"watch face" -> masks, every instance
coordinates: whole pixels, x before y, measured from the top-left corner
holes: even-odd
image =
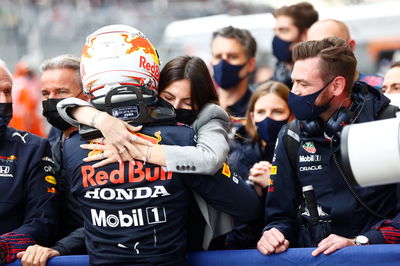
[[[355,240],[356,245],[367,245],[369,244],[369,240],[366,236],[360,235],[361,236],[357,236]]]

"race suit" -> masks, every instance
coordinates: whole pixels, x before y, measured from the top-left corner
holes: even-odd
[[[48,141],[37,136],[26,132],[16,130],[9,126],[0,136],[0,250],[5,256],[5,261],[10,262],[15,259],[16,252],[25,250],[28,246],[36,243],[44,245],[51,245],[58,221],[56,180],[54,166]]]
[[[371,243],[385,243],[381,232],[371,227],[381,220],[369,212],[357,201],[348,188],[336,165],[333,155],[335,154],[340,165],[340,141],[333,142],[331,150],[330,142],[321,137],[306,138],[300,133],[300,144],[297,154],[295,169],[293,169],[286,148],[286,125],[279,134],[271,171],[271,180],[269,185],[265,208],[266,216],[266,225],[264,230],[275,228],[282,232],[289,241],[291,247],[300,246],[313,246],[331,233],[350,238],[361,234],[367,236]],[[382,216],[391,217],[396,216],[396,184],[363,188],[357,186],[353,187],[356,192],[371,209]],[[367,122],[375,120],[379,111],[389,104],[389,99],[374,88],[364,83],[356,82],[351,96],[353,101],[359,103],[361,109],[355,123]],[[301,194],[302,187],[313,185],[319,217],[320,216],[322,228],[318,229],[311,225],[308,212],[303,210],[299,212]],[[320,237],[316,239],[298,239],[298,235],[302,236],[299,220],[299,215],[303,223],[307,223],[307,228],[316,230]],[[380,145],[372,142],[365,145]]]
[[[191,189],[195,190],[207,201],[218,209],[246,221],[256,218],[260,208],[256,195],[239,177],[230,171],[227,165],[214,176],[186,175],[164,171],[162,167],[141,161],[116,163],[95,169],[91,163],[86,163],[81,160],[88,155],[88,151],[82,149],[78,146],[84,142],[77,133],[70,137],[66,142],[64,148],[64,164],[71,179],[72,191],[80,203],[85,225],[86,244],[92,265],[181,265],[185,263],[186,244],[187,210],[191,195]],[[184,126],[143,127],[138,135],[157,144],[194,145],[194,136],[191,128]]]

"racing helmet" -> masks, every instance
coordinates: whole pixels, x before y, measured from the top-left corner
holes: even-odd
[[[101,28],[92,33],[87,38],[81,54],[81,75],[84,91],[89,97],[92,103],[99,104],[103,104],[106,94],[114,88],[123,85],[128,85],[140,87],[157,94],[158,85],[160,70],[160,62],[158,54],[155,48],[142,32],[130,26],[124,25],[110,25]]]

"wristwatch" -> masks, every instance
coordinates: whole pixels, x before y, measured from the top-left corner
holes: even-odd
[[[359,246],[362,245],[369,245],[369,240],[366,236],[362,235],[358,235],[358,237],[357,235],[354,241],[355,244]]]

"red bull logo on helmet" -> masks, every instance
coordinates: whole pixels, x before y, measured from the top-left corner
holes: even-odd
[[[159,71],[159,65],[155,63],[151,64],[152,63],[147,62],[147,60],[144,56],[140,56],[140,58],[139,67],[144,69],[152,73],[157,80],[159,79],[160,72]]]
[[[158,55],[155,49],[151,43],[149,42],[147,38],[138,35],[133,38],[129,39],[129,38],[128,34],[121,34],[124,38],[125,42],[131,45],[131,46],[126,52],[126,54],[129,54],[140,49],[145,53],[150,55],[153,59],[155,63],[155,64],[159,65],[159,60]]]

